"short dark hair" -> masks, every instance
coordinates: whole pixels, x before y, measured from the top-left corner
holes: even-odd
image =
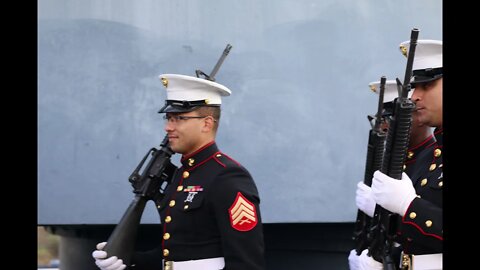
[[[211,116],[213,117],[215,121],[214,126],[214,131],[216,132],[218,130],[219,122],[221,115],[221,110],[220,106],[200,106],[194,111],[196,111],[202,116]]]

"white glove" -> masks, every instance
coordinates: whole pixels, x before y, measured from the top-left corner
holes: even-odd
[[[358,259],[358,269],[361,270],[383,270],[383,264],[379,262],[378,262],[371,257],[367,255],[368,251],[368,249],[364,249],[366,250],[363,250]]]
[[[404,216],[407,210],[411,203],[416,197],[416,193],[411,180],[406,173],[402,173],[402,178],[403,179],[399,180],[392,178],[377,170],[374,174],[372,182],[372,189],[373,197],[377,204],[381,205],[384,208],[394,213]]]
[[[373,218],[374,214],[376,203],[373,197],[372,191],[371,187],[368,186],[363,183],[363,181],[361,181],[357,184],[356,197],[356,204],[358,209],[359,209],[369,216]]]
[[[123,264],[123,260],[119,259],[115,256],[114,256],[107,258],[107,252],[102,250],[105,246],[107,242],[102,242],[97,244],[96,249],[98,250],[93,251],[92,256],[95,260],[95,264],[102,270],[122,270],[126,268],[126,264]]]
[[[351,249],[349,256],[348,255],[349,269],[352,270],[358,270],[359,268],[358,264],[359,258],[359,256],[357,254],[355,249],[353,249],[352,251]]]

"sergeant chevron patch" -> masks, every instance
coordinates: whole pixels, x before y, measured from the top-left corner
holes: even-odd
[[[234,202],[229,209],[230,219],[231,224],[233,228],[239,231],[248,231],[252,229],[256,226],[257,222],[256,212],[255,205],[252,203],[241,194],[241,192],[238,192],[236,198]]]

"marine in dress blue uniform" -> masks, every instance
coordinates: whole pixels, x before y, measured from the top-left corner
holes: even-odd
[[[221,151],[215,141],[211,140],[198,149],[181,157],[181,165],[168,188],[164,200],[157,206],[161,219],[163,230],[161,247],[152,252],[138,253],[134,256],[135,269],[161,269],[160,260],[165,270],[200,269],[213,269],[242,270],[246,269],[259,270],[265,269],[263,229],[260,211],[260,197],[254,181],[248,170],[231,157]],[[229,95],[231,91],[221,84],[199,78],[175,74],[162,74],[160,78],[167,91],[167,99],[165,105],[158,113],[165,113],[167,119],[189,112],[193,112],[202,107],[219,107],[221,103],[221,96]]]
[[[399,228],[397,241],[402,244],[403,252],[400,265],[405,269],[442,269],[443,235],[443,157],[442,153],[443,141],[442,115],[436,115],[437,121],[429,120],[428,124],[436,128],[434,132],[435,143],[420,153],[410,173],[416,196],[410,203],[403,216]],[[442,42],[434,40],[419,40],[414,61],[412,87],[414,92],[411,99],[417,103],[417,109],[423,110],[424,106],[415,94],[416,89],[421,87],[423,92],[426,85],[441,84],[440,80],[443,76],[442,53]],[[409,46],[409,41],[400,44],[400,49],[405,56]],[[441,103],[437,106],[441,107]]]
[[[441,104],[443,70],[442,65],[442,42],[434,40],[418,40],[413,66],[412,88],[414,88],[411,97],[417,106],[418,121],[431,127],[435,127],[434,138],[429,138],[425,143],[425,149],[410,153],[410,160],[407,152],[407,157],[405,169],[408,173],[403,175],[401,181],[393,179],[378,171],[374,175],[371,191],[375,202],[388,210],[401,216],[399,223],[396,241],[401,244],[402,254],[400,262],[401,269],[427,270],[442,269],[443,235],[443,161],[442,155],[443,139]],[[366,249],[359,257],[349,256],[349,262],[355,262],[356,269],[383,269],[383,265],[367,255]],[[401,51],[406,55],[409,45],[408,41],[400,44]]]
[[[422,258],[417,255],[434,254],[441,254],[443,251],[443,157],[442,153],[443,143],[443,128],[440,114],[440,123],[435,125],[434,137],[436,142],[419,156],[411,177],[417,196],[411,203],[402,219],[402,223],[399,233],[405,255],[403,263],[405,266],[411,264],[411,257],[406,255],[415,255],[416,258]],[[428,84],[438,80],[443,77],[442,50],[442,42],[434,40],[419,40],[413,66],[413,72],[412,91],[415,91],[416,86]],[[405,56],[409,46],[409,42],[404,42],[400,44],[400,50]],[[417,107],[422,107],[422,105],[417,105]]]
[[[410,159],[407,152],[407,171],[415,189],[416,196],[411,202],[401,219],[396,241],[402,244],[403,253],[400,264],[403,269],[442,269],[443,235],[443,157],[442,153],[443,141],[443,127],[440,119],[440,123],[432,126],[436,128],[432,137],[424,142],[425,148],[421,151],[413,152]],[[443,77],[442,64],[442,42],[434,40],[419,40],[417,45],[413,68],[412,92],[419,85],[431,84]],[[400,44],[400,51],[406,55],[409,45],[408,41]],[[417,156],[413,167],[408,161]],[[415,94],[411,98],[415,101]],[[417,108],[423,106],[417,104]]]

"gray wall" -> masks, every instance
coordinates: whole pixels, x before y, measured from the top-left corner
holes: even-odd
[[[216,77],[217,81],[230,88],[234,94],[224,99],[222,119],[217,141],[221,149],[247,167],[255,178],[262,199],[261,210],[264,222],[353,222],[357,211],[354,201],[356,183],[363,178],[369,125],[366,116],[375,112],[378,97],[370,92],[367,84],[385,75],[388,79],[403,78],[406,61],[397,48],[399,43],[409,39],[412,27],[420,28],[420,39],[442,39],[442,2],[437,0],[380,1],[336,0],[266,0],[226,1],[220,0],[158,1],[148,0],[134,1],[40,0],[38,4],[38,224],[116,224],[134,196],[127,178],[149,148],[158,146],[164,136],[163,121],[157,111],[163,104],[166,95],[157,75],[164,73],[179,73],[194,76],[195,68],[210,72],[228,42],[233,48]],[[153,205],[148,205],[142,223],[159,223]]]

